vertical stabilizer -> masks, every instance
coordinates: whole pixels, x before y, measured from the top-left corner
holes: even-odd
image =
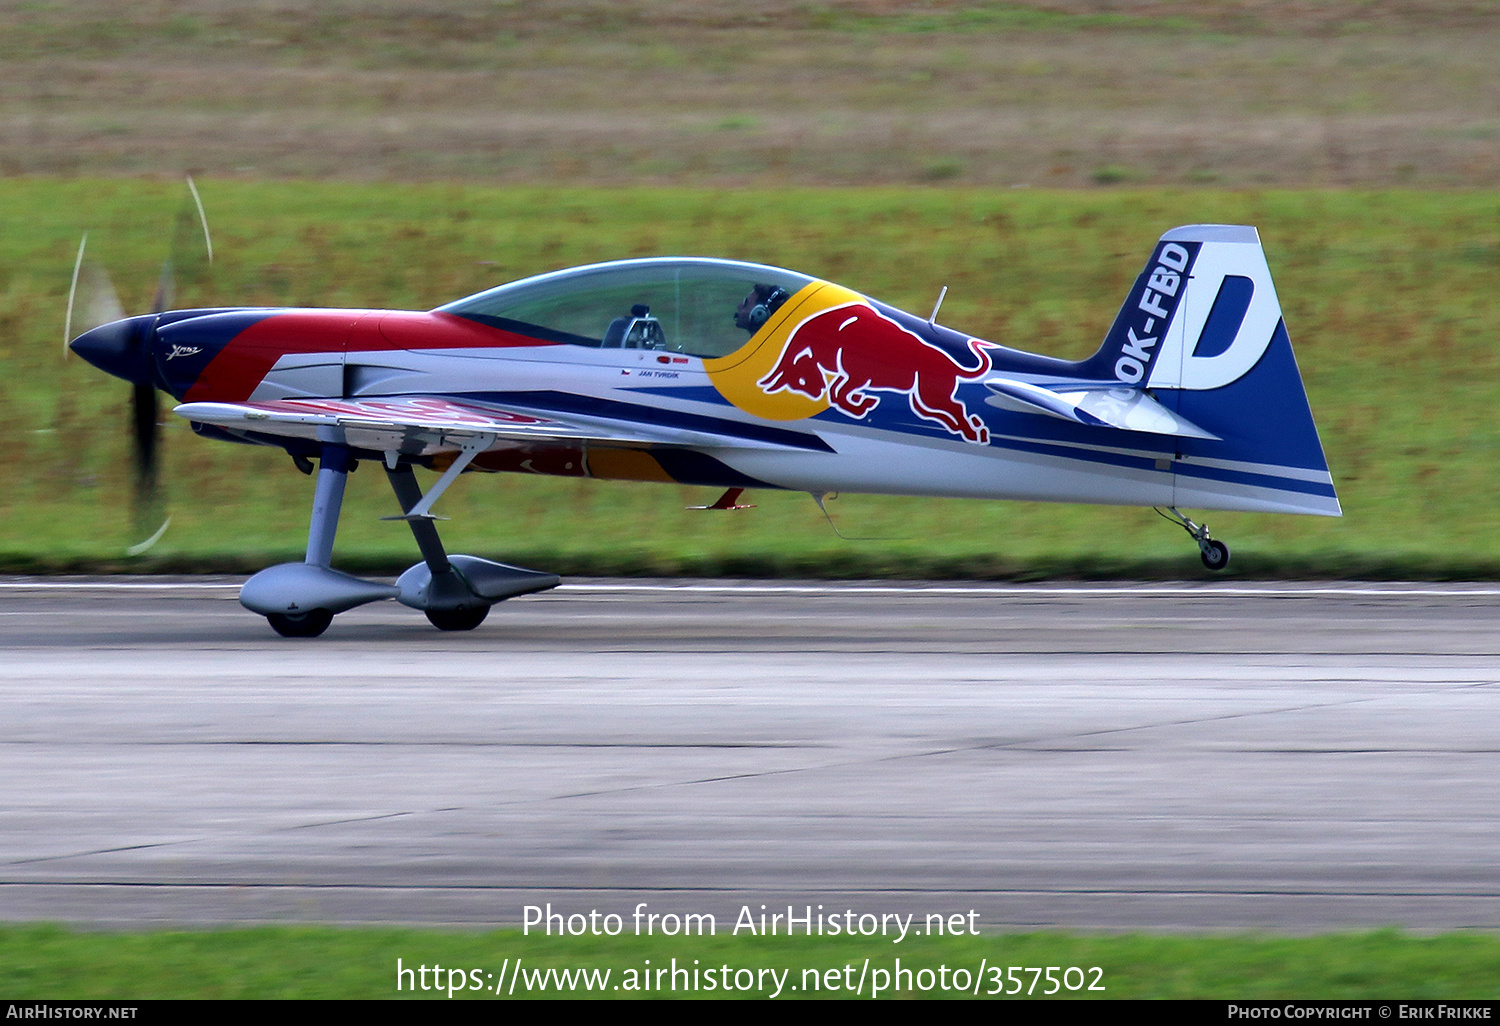
[[[1100,350],[1080,367],[1085,375],[1148,391],[1158,402],[1214,438],[1179,437],[1173,466],[1175,505],[1204,508],[1242,509],[1334,515],[1341,513],[1257,230],[1249,226],[1191,225],[1164,233],[1127,297]]]

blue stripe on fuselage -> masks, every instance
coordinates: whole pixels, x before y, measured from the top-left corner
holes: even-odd
[[[554,413],[570,413],[618,420],[652,426],[692,430],[813,451],[833,452],[833,448],[819,436],[812,433],[750,423],[583,395],[553,391],[530,392],[481,392],[460,394],[473,400]]]

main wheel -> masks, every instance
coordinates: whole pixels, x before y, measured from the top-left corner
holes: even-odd
[[[1228,546],[1218,540],[1210,540],[1205,547],[1201,549],[1201,559],[1206,568],[1213,571],[1219,571],[1226,568],[1230,560],[1230,552]]]
[[[318,608],[303,613],[293,614],[267,614],[267,620],[278,634],[287,637],[309,638],[321,635],[331,623],[334,615],[330,610]]]
[[[471,630],[479,626],[486,618],[490,609],[489,605],[480,605],[455,609],[426,610],[425,615],[434,626],[443,631],[460,631]]]

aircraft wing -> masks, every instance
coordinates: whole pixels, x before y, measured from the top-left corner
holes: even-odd
[[[1059,382],[1050,387],[1036,383],[1001,377],[987,377],[984,383],[995,395],[1003,403],[1026,412],[1043,414],[1088,425],[1157,434],[1214,440],[1219,437],[1196,426],[1156,401],[1145,389],[1122,386],[1118,383]]]
[[[585,443],[628,447],[673,446],[784,448],[775,443],[696,430],[687,430],[564,415],[544,414],[492,404],[456,400],[445,396],[405,396],[384,398],[338,399],[291,399],[236,402],[195,402],[177,406],[173,411],[189,420],[237,432],[318,440],[329,428],[343,432],[343,443],[358,448],[423,456],[461,448],[467,443],[487,436],[497,445],[558,442]]]

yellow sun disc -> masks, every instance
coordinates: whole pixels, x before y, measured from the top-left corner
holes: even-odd
[[[805,286],[787,300],[741,348],[725,357],[704,360],[704,366],[715,388],[737,408],[762,418],[785,421],[805,419],[825,410],[830,406],[826,398],[815,399],[791,390],[782,390],[769,395],[760,383],[778,363],[795,328],[810,318],[834,306],[867,302],[862,296],[844,287],[816,280]]]

